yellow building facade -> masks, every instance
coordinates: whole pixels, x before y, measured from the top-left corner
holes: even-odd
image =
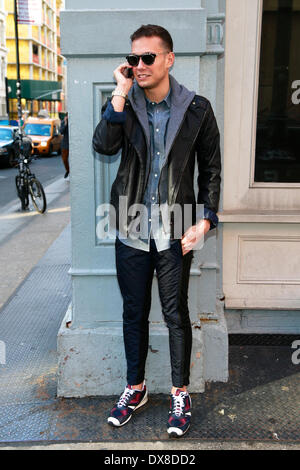
[[[20,72],[21,82],[25,82],[27,92],[26,97],[26,104],[23,98],[22,105],[34,116],[40,108],[46,108],[50,115],[57,116],[58,112],[64,111],[64,105],[61,100],[62,97],[60,92],[64,87],[64,59],[61,55],[60,50],[60,34],[59,13],[64,4],[63,0],[40,0],[42,8],[42,24],[38,26],[21,24],[18,25],[20,66]],[[8,83],[12,85],[10,89],[14,89],[14,82],[17,78],[16,57],[16,49],[14,15],[14,0],[5,0],[6,22],[6,46],[8,50],[7,63],[7,73]],[[9,94],[10,100],[10,114],[15,117],[16,105],[16,101],[13,95]],[[56,82],[49,87],[49,93],[47,96],[47,88],[39,86],[38,81]],[[24,97],[23,86],[22,87],[22,97]]]

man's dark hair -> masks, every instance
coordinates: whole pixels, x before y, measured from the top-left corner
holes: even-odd
[[[143,25],[134,32],[130,37],[131,41],[133,42],[134,40],[139,39],[143,37],[152,37],[154,36],[159,37],[168,51],[168,52],[172,52],[173,50],[173,41],[171,36],[169,32],[164,28],[158,25],[155,25],[150,24],[146,25]]]

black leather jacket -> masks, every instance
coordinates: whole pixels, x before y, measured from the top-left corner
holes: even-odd
[[[198,167],[198,188],[197,203],[205,206],[204,217],[211,220],[211,228],[215,227],[216,214],[219,205],[221,162],[219,140],[219,132],[212,108],[208,100],[201,96],[195,95],[187,108],[168,155],[167,164],[162,172],[161,179],[166,182],[167,192],[167,200],[169,205],[176,203],[180,204],[183,209],[183,204],[193,204],[193,224],[197,219],[195,207],[196,203],[194,188],[194,170],[196,160]],[[125,106],[126,118],[125,123],[117,123],[102,119],[95,129],[93,139],[93,147],[96,152],[106,155],[114,155],[122,148],[120,165],[111,189],[111,204],[116,208],[118,229],[119,196],[128,196],[128,207],[136,203],[142,203],[148,175],[147,162],[147,147],[146,136],[131,103],[128,99]],[[127,218],[127,225],[131,222],[131,217]],[[103,113],[108,103],[102,109]],[[210,216],[215,214],[215,218]]]

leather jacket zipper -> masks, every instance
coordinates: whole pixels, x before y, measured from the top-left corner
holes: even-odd
[[[129,141],[128,146],[128,153],[127,153],[124,165],[124,169],[126,172],[128,165],[128,163],[130,159],[130,154],[132,147],[132,145]],[[125,195],[126,188],[127,190],[129,176],[127,174],[127,179],[125,183],[123,185],[123,192]]]
[[[173,140],[172,146],[169,151],[168,155],[166,156],[165,163],[161,169],[160,175],[158,183],[158,203],[160,206],[160,190],[159,192],[160,183],[162,172],[167,163],[167,162],[169,155],[170,154],[173,147],[175,141],[183,125],[183,123],[185,119],[188,109],[189,108],[187,108],[180,125]]]
[[[135,116],[141,128],[145,139],[147,150],[148,152],[148,143],[147,138],[143,125],[142,125],[137,113],[131,103],[129,104],[128,102],[127,106],[131,106],[135,114]],[[137,197],[138,202],[142,202],[142,200],[140,200],[140,196],[142,196],[143,195],[146,188],[146,185],[148,181],[149,173],[149,171],[147,176],[146,173],[146,171],[143,176],[146,177],[146,183],[145,185],[145,181],[141,189],[139,187],[138,195],[138,199]],[[139,151],[137,149],[133,144],[131,144],[135,149],[136,152],[140,159],[140,161],[143,161],[143,158]],[[147,170],[147,166],[146,164],[146,168]]]
[[[137,197],[138,202],[140,202],[140,195],[143,191],[143,187],[141,190],[139,187]],[[141,155],[139,151],[138,151],[136,147],[134,147],[135,151],[139,157],[141,161],[143,160]],[[134,145],[132,144],[131,144],[132,146]],[[127,183],[126,186],[127,188]]]
[[[189,105],[188,108],[186,110],[180,125],[173,140],[172,146],[170,149],[165,161],[165,163],[162,168],[160,173],[160,177],[158,183],[158,203],[160,206],[160,194],[159,189],[161,177],[162,171],[165,166],[166,166],[169,154],[170,154],[173,147],[175,141],[182,127],[187,113],[189,109]],[[199,133],[199,131],[198,131],[195,138],[194,139],[192,145],[194,145],[194,143]]]
[[[193,147],[196,140],[199,134],[200,130],[201,127],[200,127],[194,138],[192,142],[192,144],[189,148],[188,150],[189,152],[192,147]],[[176,195],[174,190],[174,194],[175,196],[173,198],[174,202],[175,201],[177,196],[178,190],[177,191]],[[185,167],[185,164],[182,166]]]

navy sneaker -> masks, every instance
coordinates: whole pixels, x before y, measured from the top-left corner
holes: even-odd
[[[111,411],[110,415],[107,420],[110,425],[118,427],[125,425],[131,418],[134,411],[135,411],[142,406],[147,403],[148,399],[148,395],[146,387],[144,382],[143,390],[132,389],[131,385],[127,385],[123,393],[114,407]]]
[[[187,392],[181,391],[177,389],[175,394],[172,394],[170,400],[170,407],[167,431],[170,437],[180,437],[184,435],[188,430],[190,426],[191,414],[191,407],[192,405],[190,396]]]

